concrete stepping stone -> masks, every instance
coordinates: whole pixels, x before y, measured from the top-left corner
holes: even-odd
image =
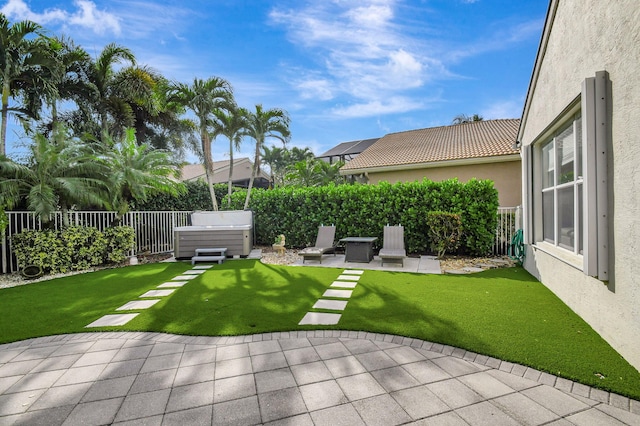
[[[343,274],[354,275],[362,275],[364,272],[364,270],[345,270],[344,269]]]
[[[171,294],[176,290],[174,289],[167,289],[165,290],[151,290],[138,297],[144,298],[145,297],[162,297],[167,296]]]
[[[341,314],[328,313],[308,312],[299,323],[299,325],[333,325],[338,324],[341,317]]]
[[[419,262],[418,268],[418,272],[423,273],[437,274],[441,274],[440,261],[436,257],[432,256],[421,256]]]
[[[196,275],[180,275],[173,278],[171,279],[173,280],[189,280],[199,277]]]
[[[350,298],[352,294],[352,290],[334,290],[328,289],[330,290],[326,290],[322,297],[326,297],[345,298]]]
[[[124,325],[138,315],[138,313],[131,314],[120,314],[106,315],[84,327],[86,328],[95,327],[118,326]]]
[[[202,274],[206,272],[206,270],[188,270],[183,272],[184,275],[198,275]]]
[[[511,262],[502,259],[496,258],[492,258],[494,259],[489,259],[489,263],[490,262],[500,265],[507,265]]]
[[[464,271],[473,273],[477,272],[481,272],[485,270],[484,269],[479,267],[465,267],[461,269]]]
[[[117,311],[126,310],[134,310],[147,309],[155,304],[161,300],[159,299],[155,299],[153,300],[149,300],[131,301],[120,307],[116,309]]]
[[[358,281],[360,278],[360,276],[354,275],[339,275],[337,279],[337,280],[354,281]]]
[[[192,267],[192,269],[199,270],[205,270],[209,269],[213,267],[213,265],[196,265]]]
[[[348,301],[330,300],[320,299],[313,305],[313,309],[321,309],[332,310],[343,311],[346,307]]]
[[[357,282],[348,282],[338,281],[334,281],[331,285],[330,287],[335,287],[350,288],[354,288],[357,286]]]
[[[187,281],[174,281],[170,282],[166,282],[158,286],[158,288],[172,288],[181,287],[187,283]]]
[[[488,268],[490,269],[497,268],[497,265],[493,263],[478,263],[477,266],[484,268]]]

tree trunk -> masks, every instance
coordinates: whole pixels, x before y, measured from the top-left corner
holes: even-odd
[[[253,168],[249,183],[247,190],[247,193],[244,206],[244,210],[247,210],[249,204],[251,191],[253,186],[254,180],[256,176],[259,169],[259,146],[260,145],[256,144],[256,152],[255,154]]]
[[[229,209],[231,206],[232,184],[233,174],[233,168],[234,164],[233,157],[233,141],[230,137],[230,142],[229,159],[230,163],[229,164],[229,169],[228,190],[228,194],[227,203]]]
[[[208,185],[214,211],[218,211],[218,207],[212,180],[213,178],[213,163],[211,151],[211,142],[207,133],[205,128],[205,130],[201,130],[201,137],[203,152],[205,163],[205,169],[207,180]]]
[[[69,221],[69,214],[68,209],[65,203],[62,203],[61,206],[62,221],[63,225],[64,228],[68,228],[70,224]]]
[[[0,144],[0,155],[6,155],[6,133],[7,129],[8,109],[8,104],[10,92],[10,88],[9,83],[5,77],[2,89],[2,108],[1,117]]]

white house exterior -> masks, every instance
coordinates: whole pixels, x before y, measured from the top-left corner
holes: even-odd
[[[587,322],[631,364],[640,370],[640,0],[551,0],[518,134],[518,144],[521,149],[523,172],[524,237],[526,246],[525,267]]]

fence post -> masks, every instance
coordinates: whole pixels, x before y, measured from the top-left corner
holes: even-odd
[[[2,273],[5,274],[7,273],[7,255],[6,238],[6,234],[5,229],[1,229],[3,230],[0,232],[2,240],[2,246],[1,250],[2,260]]]

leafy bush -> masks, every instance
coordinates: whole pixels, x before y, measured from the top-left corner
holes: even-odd
[[[97,229],[92,227],[70,226],[60,232],[59,236],[62,241],[63,248],[58,255],[61,268],[65,268],[65,263],[71,270],[83,270],[103,263],[104,259],[104,253],[106,246],[106,240],[104,234]]]
[[[462,230],[462,223],[458,214],[438,211],[427,212],[427,218],[426,223],[429,230],[430,249],[436,253],[439,259],[447,252],[453,252],[457,250],[461,244]]]
[[[119,226],[108,228],[104,231],[104,235],[106,242],[105,250],[103,253],[103,263],[111,262],[116,263],[121,262],[127,258],[130,252],[135,246],[135,231],[132,227],[124,226]]]
[[[23,267],[34,265],[41,267],[44,272],[57,272],[68,271],[68,262],[66,267],[61,267],[60,263],[64,261],[58,256],[63,250],[63,244],[57,231],[49,230],[38,231],[30,230],[13,235],[11,239],[11,244],[19,265]]]
[[[60,231],[52,230],[37,231],[33,230],[25,231],[12,236],[11,244],[19,265],[23,268],[30,265],[40,266],[45,273],[67,272],[71,270],[81,270],[100,265],[110,263],[120,262],[125,259],[134,246],[134,230],[130,227],[122,227],[108,228],[104,233],[92,227],[86,227],[72,226]]]

